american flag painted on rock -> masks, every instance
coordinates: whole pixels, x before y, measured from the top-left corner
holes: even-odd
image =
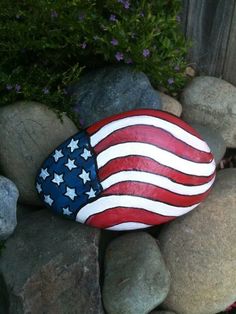
[[[215,178],[215,163],[209,148],[196,131],[181,119],[162,111],[145,109],[119,114],[103,120],[75,135],[56,148],[43,164],[36,179],[36,187],[42,200],[56,212],[82,223],[111,230],[127,230],[143,228],[163,223],[189,212],[199,204],[208,194]]]

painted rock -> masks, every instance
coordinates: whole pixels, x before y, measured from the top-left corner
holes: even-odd
[[[186,123],[177,117],[165,112],[146,109],[148,110],[136,110],[120,114],[107,118],[76,134],[57,147],[44,162],[36,177],[36,188],[41,198],[47,206],[51,207],[54,211],[78,222],[101,228],[112,230],[127,230],[144,228],[164,223],[184,214],[195,208],[208,194],[215,178],[215,162],[209,148],[196,131]]]

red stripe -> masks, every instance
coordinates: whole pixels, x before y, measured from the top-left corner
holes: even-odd
[[[139,109],[137,110],[129,111],[124,113],[118,114],[104,119],[98,122],[87,128],[87,132],[91,135],[98,131],[101,128],[105,125],[113,121],[114,121],[128,117],[144,115],[151,116],[163,119],[176,125],[182,128],[193,135],[199,138],[201,138],[201,137],[198,132],[185,122],[179,118],[169,113],[162,111],[158,110],[146,109]]]
[[[176,217],[166,216],[162,216],[158,214],[152,213],[148,211],[135,208],[127,207],[117,207],[115,208],[109,209],[101,213],[96,214],[89,217],[86,223],[95,227],[102,228],[107,228],[113,226],[117,224],[128,222],[138,222],[151,225],[156,225],[161,224],[174,219]]]
[[[211,153],[202,152],[196,149],[177,139],[169,133],[162,129],[152,126],[140,125],[132,126],[121,129],[114,132],[108,136],[95,146],[95,151],[98,155],[102,151],[113,145],[130,142],[135,142],[148,143],[169,151],[180,157],[196,162],[203,162],[207,163],[212,161],[213,157]]]
[[[179,207],[191,206],[199,203],[206,198],[210,191],[210,188],[207,192],[200,194],[191,196],[187,195],[178,194],[156,186],[146,183],[130,181],[128,182],[121,182],[114,185],[103,191],[101,195],[128,195],[139,196],[168,204]]]
[[[111,160],[103,167],[98,170],[98,174],[101,182],[102,181],[111,175],[118,172],[123,171],[129,171],[133,170],[150,172],[154,174],[161,175],[165,177],[170,178],[171,180],[181,184],[188,185],[200,185],[209,182],[215,175],[215,173],[208,177],[204,177],[189,175],[180,172],[174,169],[164,166],[149,158],[145,157],[133,156],[129,156]]]

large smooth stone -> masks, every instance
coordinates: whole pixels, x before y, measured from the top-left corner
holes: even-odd
[[[218,172],[215,185],[209,197],[193,212],[171,223],[162,229],[159,236],[160,248],[172,277],[170,291],[164,303],[164,307],[182,314],[214,314],[222,311],[235,301],[236,295],[235,285],[236,271],[235,263],[236,259],[236,190],[236,169],[228,169]]]
[[[191,123],[191,126],[198,131],[202,138],[203,139],[204,139],[210,148],[215,160],[216,164],[219,164],[224,155],[226,151],[226,145],[224,140],[220,133],[216,130],[214,130],[210,128],[205,126],[205,127],[200,124],[196,123]]]
[[[23,220],[20,221],[13,236],[8,239],[6,243],[6,248],[2,251],[2,255],[0,259],[0,288],[1,292],[0,305],[1,314],[20,314],[31,313],[40,314],[44,313],[51,314],[59,314],[72,313],[79,314],[83,313],[92,314],[96,313],[100,314],[104,313],[102,308],[99,281],[98,249],[100,236],[99,230],[63,220],[50,214],[43,209],[38,212],[33,213]]]
[[[105,309],[108,314],[145,314],[152,310],[164,300],[168,292],[170,283],[170,278],[169,273],[165,265],[155,239],[146,233],[142,232],[138,233],[127,234],[120,237],[111,242],[107,249],[105,257],[105,273],[103,291],[103,301]]]
[[[157,310],[159,311],[154,311],[149,314],[177,314],[175,312],[171,311],[163,311],[165,310],[161,311],[163,310]]]
[[[14,183],[8,179],[2,176],[0,176],[0,240],[4,240],[12,234],[15,228],[17,223],[16,214],[16,205],[19,194],[18,190]]]
[[[178,101],[174,98],[162,92],[160,92],[161,99],[162,103],[162,110],[168,112],[177,116],[180,117],[182,112],[182,106],[179,101]]]
[[[143,73],[135,70],[129,66],[114,66],[93,71],[81,77],[80,81],[68,89],[70,94],[74,96],[75,101],[74,106],[74,110],[79,116],[84,127],[86,127],[102,119],[121,112],[140,108],[146,108],[161,109],[162,107],[159,93],[152,87],[147,76]]]
[[[63,122],[58,118],[57,114],[44,105],[34,102],[19,102],[14,104],[0,108],[0,163],[5,175],[13,181],[18,187],[20,194],[20,201],[27,204],[36,205],[41,205],[35,189],[35,179],[37,171],[43,161],[53,149],[70,136],[79,131],[72,121],[63,114]]]
[[[201,76],[192,80],[192,82],[185,88],[181,97],[181,101],[183,108],[183,118],[189,122],[196,122],[218,131],[223,137],[226,143],[227,147],[236,147],[236,87],[225,81],[215,77]]]
[[[167,222],[190,211],[206,198],[214,181],[215,175],[215,162],[208,146],[194,129],[178,118],[165,112],[156,110],[137,110],[128,112],[105,119],[95,124],[70,138],[58,147],[53,152],[45,161],[39,170],[36,182],[36,187],[42,200],[57,213],[81,223],[111,230],[127,230],[145,228]]]

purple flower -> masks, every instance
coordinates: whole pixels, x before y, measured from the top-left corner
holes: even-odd
[[[46,87],[45,86],[42,90],[43,93],[45,94],[49,94],[49,89]]]
[[[141,11],[140,14],[141,17],[144,17],[145,16],[143,11]]]
[[[119,52],[118,51],[115,55],[116,60],[119,61],[123,60],[124,58],[124,57],[123,53]]]
[[[22,87],[18,84],[16,84],[15,86],[15,90],[18,94],[20,92],[21,88]]]
[[[6,87],[6,88],[8,91],[12,90],[13,86],[11,84],[7,84]]]
[[[172,85],[174,83],[174,79],[173,78],[169,78],[167,81],[169,85]]]
[[[130,5],[129,1],[124,1],[123,4],[125,9],[129,9]]]
[[[117,19],[115,15],[113,14],[111,14],[109,20],[114,22],[118,20]]]
[[[81,44],[82,49],[85,49],[87,46],[86,42],[83,42],[85,43]]]
[[[131,58],[129,58],[124,62],[127,64],[132,64],[133,62]]]
[[[146,58],[150,56],[150,52],[149,49],[144,49],[143,52],[143,56]]]
[[[180,69],[179,65],[176,65],[174,68],[175,71],[179,71]]]
[[[114,38],[111,40],[111,44],[114,46],[117,46],[119,42],[118,41],[118,40]]]
[[[85,16],[85,15],[86,14],[83,13],[79,14],[79,20],[82,21],[84,20]]]
[[[16,19],[20,19],[21,17],[18,13],[16,16]]]
[[[51,10],[51,17],[53,18],[57,18],[58,17],[58,13],[54,10]]]

